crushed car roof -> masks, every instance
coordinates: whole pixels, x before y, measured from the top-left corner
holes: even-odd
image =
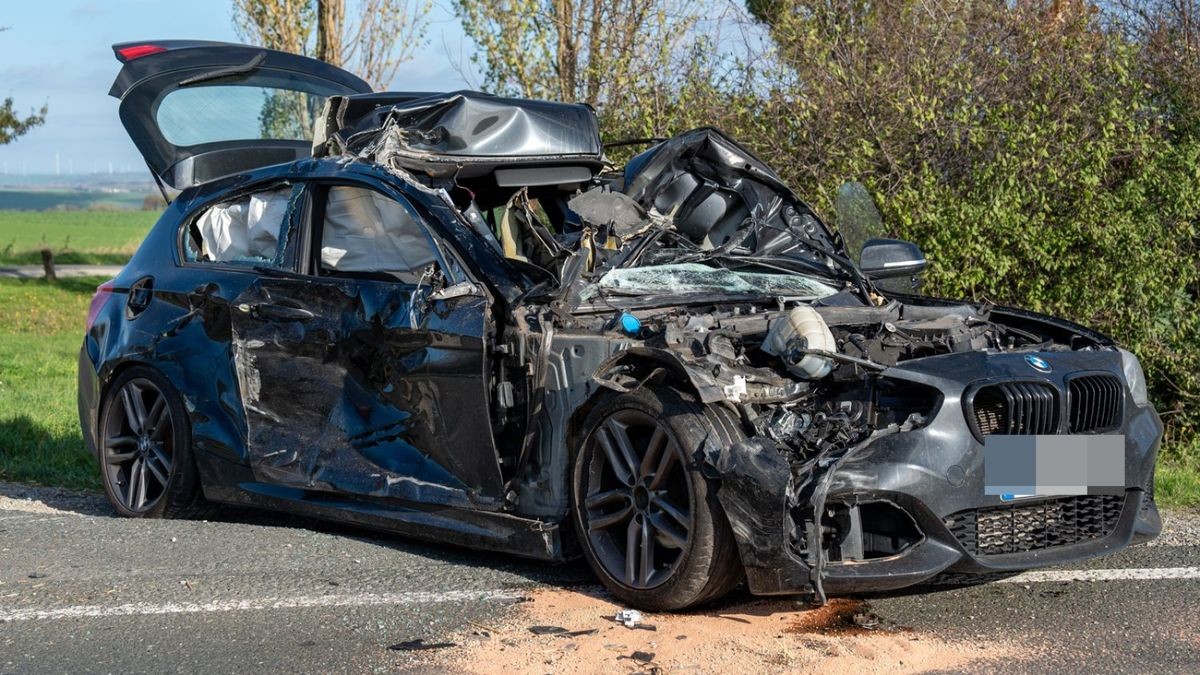
[[[594,112],[588,105],[501,97],[470,91],[423,95],[408,94],[332,97],[326,104],[314,141],[314,157],[346,153],[374,155],[375,161],[385,164],[394,159],[406,168],[433,175],[477,176],[489,173],[501,166],[527,165],[548,166],[576,165],[594,172],[603,165],[599,126]]]

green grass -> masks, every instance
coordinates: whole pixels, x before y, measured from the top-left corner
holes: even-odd
[[[104,280],[73,278],[51,285],[41,281],[0,279],[0,387],[0,480],[97,490],[101,487],[96,468],[82,441],[75,404],[77,354],[81,344],[87,308],[94,288]]]
[[[98,278],[69,278],[50,285],[42,281],[0,279],[0,480],[6,480],[87,489],[99,489],[99,479],[92,459],[86,452],[79,429],[76,408],[76,361],[83,334],[86,313],[94,288],[105,280]],[[1156,484],[1156,498],[1162,506],[1200,506],[1200,442],[1173,455],[1176,459],[1159,463]]]
[[[40,248],[51,248],[59,264],[125,264],[159,216],[159,212],[137,211],[114,212],[98,211],[0,211],[0,264],[41,264]]]
[[[1159,504],[1169,506],[1200,507],[1200,462],[1190,459],[1185,460],[1169,460],[1158,464],[1155,485],[1156,499]]]

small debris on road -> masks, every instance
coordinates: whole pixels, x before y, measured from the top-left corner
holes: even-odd
[[[649,663],[653,661],[656,655],[655,653],[642,651],[638,650],[631,653],[627,658],[643,663]]]
[[[478,629],[476,633],[481,635],[481,636],[490,638],[492,634],[499,633],[497,629],[485,624],[474,622],[476,621],[466,620],[466,623]]]
[[[872,612],[859,612],[854,614],[853,619],[853,623],[859,627],[868,630],[874,630],[880,626],[880,622],[879,617]]]
[[[457,646],[457,644],[452,642],[445,642],[431,643],[427,642],[422,638],[418,638],[389,646],[389,650],[396,651],[417,651],[432,650],[448,648]]]
[[[553,635],[558,637],[569,638],[597,634],[600,630],[595,628],[575,630],[571,630],[558,626],[536,625],[528,628],[529,632],[538,635]]]
[[[654,631],[658,630],[655,625],[644,623],[645,617],[640,611],[633,609],[622,609],[616,613],[613,619],[614,621],[623,625],[627,628]]]
[[[622,624],[631,629],[643,620],[643,616],[641,612],[635,609],[622,609],[615,614],[614,621]]]

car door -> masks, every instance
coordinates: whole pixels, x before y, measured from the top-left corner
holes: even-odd
[[[418,212],[398,193],[387,194],[361,185],[311,185],[308,206],[309,257],[299,273],[266,272],[233,302],[233,343],[246,414],[248,454],[255,477],[264,482],[306,489],[466,507],[499,508],[504,487],[492,434],[487,355],[483,344],[489,321],[488,299],[444,258]],[[431,298],[432,270],[447,276],[457,292]]]
[[[261,167],[310,157],[314,128],[329,96],[369,93],[370,85],[350,73],[314,59],[258,47],[205,41],[166,40],[116,44],[112,49],[123,66],[108,93],[121,100],[119,111],[121,121],[169,200],[181,189]]]

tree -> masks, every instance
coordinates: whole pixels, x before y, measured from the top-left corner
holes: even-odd
[[[1200,3],[1196,0],[1111,0],[1110,10],[1114,25],[1131,39],[1142,45],[1144,54],[1142,61],[1145,78],[1160,98],[1164,114],[1168,116],[1177,132],[1182,136],[1200,133]]]
[[[0,106],[0,145],[8,144],[31,129],[44,123],[48,108],[45,104],[37,111],[23,117],[15,110],[13,98],[6,98]]]
[[[243,39],[270,48],[309,56],[355,72],[377,90],[387,89],[401,65],[411,59],[423,41],[433,0],[351,0],[348,12],[346,0],[234,0],[234,24]]]
[[[16,111],[13,99],[8,96],[0,106],[0,145],[5,145],[11,142],[31,129],[44,123],[48,108],[45,104],[37,112],[32,112],[27,116],[23,117]],[[0,32],[6,31],[8,27],[0,27]]]
[[[634,100],[644,107],[669,88],[679,50],[698,19],[699,3],[692,0],[512,0],[454,0],[466,34],[481,48],[478,60],[484,68],[488,86],[498,93],[591,104],[603,113],[626,114]]]

